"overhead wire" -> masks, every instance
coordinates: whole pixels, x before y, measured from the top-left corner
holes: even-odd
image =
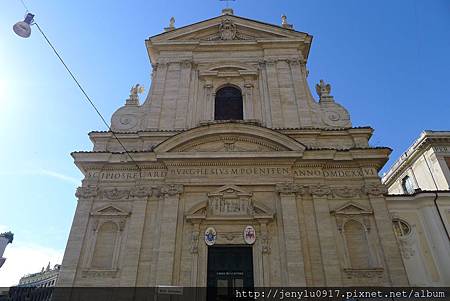
[[[110,126],[107,122],[85,90],[75,76],[63,59],[59,53],[48,38],[42,29],[35,20],[32,24],[36,26],[46,41],[65,68],[71,77],[75,82],[89,103],[106,126],[113,136],[117,141],[123,149],[127,155],[136,166],[138,169],[141,176],[141,169],[140,167],[128,151],[124,145],[113,130],[112,130]],[[19,0],[25,9],[27,13],[30,12],[28,8],[24,1],[25,0]]]
[[[127,155],[140,171],[142,171],[137,163],[133,158],[124,145],[117,136],[106,121],[94,103],[88,95],[85,90],[81,85],[58,52],[50,41],[45,34],[37,22],[34,22],[34,23],[56,55],[70,75],[77,85],[89,103],[93,108],[114,137],[124,150]]]

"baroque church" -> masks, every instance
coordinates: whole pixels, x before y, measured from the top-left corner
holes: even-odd
[[[386,191],[377,173],[389,159],[390,148],[368,146],[373,130],[369,127],[352,127],[349,112],[333,98],[330,84],[320,81],[316,86],[317,100],[309,89],[307,63],[313,36],[293,29],[284,16],[280,26],[236,16],[231,9],[224,9],[220,16],[175,29],[173,20],[163,33],[151,37],[144,42],[153,68],[151,87],[145,100],[141,104],[138,94],[143,91],[139,85],[132,88],[129,98],[112,116],[111,131],[93,131],[89,136],[94,145],[92,150],[72,153],[76,165],[84,175],[82,186],[77,189],[78,202],[58,281],[59,286],[145,287],[168,286],[200,287],[325,286],[408,286],[408,280],[384,196]]]

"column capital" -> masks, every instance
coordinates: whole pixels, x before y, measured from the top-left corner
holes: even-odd
[[[181,184],[166,184],[161,187],[161,192],[165,195],[173,196],[179,194],[181,194],[183,191],[183,185]]]
[[[372,184],[367,184],[363,186],[363,191],[368,195],[377,196],[381,196],[387,193],[387,189],[385,185],[380,183],[370,183]]]
[[[279,183],[277,184],[276,185],[276,191],[281,194],[299,194],[303,195],[307,193],[307,190],[305,186],[299,184],[291,183]]]
[[[84,186],[78,187],[76,191],[75,196],[80,199],[84,199],[88,198],[95,197],[98,195],[98,188],[99,187],[87,185],[89,186]]]
[[[319,185],[313,185],[309,186],[309,188],[311,195],[319,197],[326,197],[332,194],[330,187],[327,185],[321,184],[317,184]]]

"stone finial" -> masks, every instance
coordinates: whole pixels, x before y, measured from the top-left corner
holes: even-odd
[[[232,8],[226,8],[222,9],[222,15],[234,15],[234,12]]]
[[[172,15],[171,19],[170,17],[169,26],[163,29],[167,32],[167,31],[171,31],[175,29],[175,25],[174,27],[175,22],[175,18]]]
[[[331,85],[326,83],[322,80],[320,80],[319,84],[316,84],[316,91],[320,99],[320,100],[328,98],[332,98],[332,96],[330,96],[331,89]]]
[[[293,29],[293,25],[292,24],[288,24],[287,21],[287,17],[284,13],[281,18],[282,20],[282,24],[280,25],[284,28]]]
[[[139,98],[138,94],[142,94],[144,91],[144,87],[138,84],[137,84],[131,88],[129,97],[126,101],[126,105],[139,105]]]

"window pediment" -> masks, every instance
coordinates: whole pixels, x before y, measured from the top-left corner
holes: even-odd
[[[344,205],[336,209],[331,211],[332,214],[337,215],[364,215],[373,214],[372,210],[361,205],[353,202],[349,202]]]
[[[258,76],[258,70],[254,67],[242,64],[221,64],[219,65],[214,65],[214,66],[199,70],[199,76],[202,77],[214,76],[217,77],[230,77],[253,76]]]
[[[121,216],[125,217],[129,215],[130,215],[130,213],[125,211],[122,209],[116,206],[111,205],[107,205],[107,206],[100,207],[100,208],[92,212],[91,211],[91,216],[96,216],[100,217],[104,216],[106,217],[117,216]]]
[[[265,220],[272,220],[274,216],[273,212],[262,204],[260,204],[253,199],[253,194],[242,189],[234,185],[227,185],[207,194],[207,201],[198,204],[192,208],[186,215],[186,219],[192,221],[192,222],[206,220],[252,220],[256,219]]]

